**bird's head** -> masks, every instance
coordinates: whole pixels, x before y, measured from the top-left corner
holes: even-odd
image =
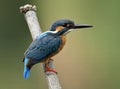
[[[85,28],[92,27],[92,25],[84,24],[79,24],[77,25],[76,23],[75,25],[73,21],[64,19],[65,20],[59,20],[54,23],[53,24],[51,27],[50,31],[56,31],[60,34],[58,35],[64,35],[69,32],[75,29],[81,28]]]

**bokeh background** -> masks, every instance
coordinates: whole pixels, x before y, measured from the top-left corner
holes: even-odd
[[[67,37],[67,41],[66,45],[62,51],[58,55],[54,57],[55,61],[54,60],[55,67],[59,74],[60,81],[63,89],[120,89],[120,32],[120,9],[119,0],[1,0],[0,3],[0,89],[48,89],[46,81],[40,64],[38,64],[32,68],[31,74],[29,79],[25,80],[22,75],[23,69],[23,64],[21,61],[23,57],[23,54],[32,40],[30,34],[29,30],[23,16],[19,11],[19,6],[24,5],[28,3],[35,4],[37,7],[37,13],[41,27],[44,31],[49,30],[51,24],[58,19],[65,18],[73,20],[77,23],[83,23],[92,24],[95,28],[84,29],[80,29],[70,33]]]

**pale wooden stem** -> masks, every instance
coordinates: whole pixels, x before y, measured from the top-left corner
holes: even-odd
[[[29,28],[31,35],[33,39],[34,40],[41,32],[42,34],[42,31],[40,27],[36,13],[36,6],[35,5],[33,6],[28,4],[24,6],[22,6],[21,5],[20,10],[23,14],[24,13],[25,18]],[[45,74],[47,82],[48,82],[48,85],[49,89],[62,89],[60,84],[59,81],[57,74],[53,72],[46,72],[43,74]],[[48,61],[50,62],[48,63],[50,68],[53,68],[53,62],[52,61]],[[43,63],[42,68],[43,66],[43,70],[45,70],[44,65]]]

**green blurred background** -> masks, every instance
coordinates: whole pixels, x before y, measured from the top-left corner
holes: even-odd
[[[24,5],[28,3],[35,4],[37,7],[37,12],[39,20],[41,27],[44,31],[48,30],[51,24],[58,19],[65,18],[73,20],[77,23],[81,23],[92,24],[95,28],[84,29],[80,29],[70,33],[67,37],[67,41],[66,45],[62,51],[58,55],[54,57],[55,61],[54,60],[55,67],[59,74],[60,81],[63,89],[120,89],[120,39],[120,9],[119,0],[1,0],[0,3],[0,89],[47,89],[47,84],[40,64],[38,64],[32,68],[31,74],[28,80],[23,79],[22,73],[23,71],[23,64],[21,61],[23,57],[23,54],[32,40],[31,36],[23,15],[19,11],[19,6]]]

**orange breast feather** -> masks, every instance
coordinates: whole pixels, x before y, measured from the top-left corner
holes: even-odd
[[[63,35],[61,36],[60,37],[62,41],[62,42],[58,50],[58,52],[63,48],[66,42],[66,37]]]

